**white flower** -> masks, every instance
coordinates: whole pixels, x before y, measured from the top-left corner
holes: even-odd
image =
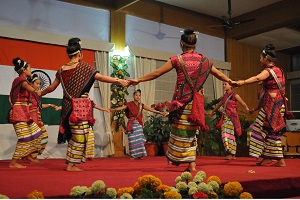
[[[183,181],[182,180],[181,176],[177,176],[175,180],[176,183]]]
[[[5,196],[7,195],[0,194],[0,199],[9,199],[9,197]]]
[[[117,192],[115,188],[107,188],[106,193],[109,197],[115,199],[117,194]]]
[[[128,193],[123,193],[120,197],[120,199],[133,199],[133,197]]]
[[[201,171],[198,171],[196,175],[200,175],[203,179],[203,181],[206,177],[206,173],[204,171],[200,170]]]
[[[211,182],[207,183],[208,185],[212,186],[213,190],[216,192],[217,192],[219,188],[219,184],[215,181],[209,181]]]
[[[177,188],[180,192],[181,191],[187,190],[187,184],[184,182],[178,182],[176,185],[176,190]]]
[[[85,186],[74,186],[71,190],[70,194],[68,195],[73,196],[80,196],[84,194],[84,192],[85,194],[88,188]]]
[[[183,172],[181,175],[181,177],[183,181],[187,181],[191,179],[192,178],[192,174],[189,172]]]
[[[202,182],[203,180],[203,178],[199,175],[195,175],[193,179],[193,183],[194,182],[198,184]]]
[[[116,104],[117,102],[117,101],[114,97],[111,101],[112,104]]]
[[[106,188],[106,185],[105,184],[102,180],[99,180],[95,181],[92,185],[92,191],[95,192],[99,192],[104,189]]]
[[[203,182],[202,182],[198,185],[197,189],[198,187],[198,191],[200,191],[206,194],[208,194],[213,191],[213,190],[212,186],[207,184]]]
[[[188,185],[189,188],[196,187],[197,187],[197,183],[193,182],[189,182]]]
[[[190,196],[197,192],[198,191],[196,187],[191,187],[188,192],[188,193]]]

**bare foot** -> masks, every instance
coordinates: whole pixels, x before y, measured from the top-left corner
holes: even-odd
[[[196,163],[195,162],[191,162],[190,164],[189,162],[189,165],[187,169],[188,169],[188,171],[192,172],[196,172],[197,171],[196,168]]]
[[[32,164],[41,164],[41,163],[38,159],[34,159],[29,162]]]
[[[26,166],[24,166],[18,163],[10,163],[9,166],[9,168],[26,168]]]
[[[231,154],[230,154],[226,156],[225,159],[226,160],[232,160],[233,158]]]
[[[83,171],[83,170],[75,165],[68,165],[66,170],[72,172],[76,172]]]
[[[270,159],[264,159],[260,162],[255,164],[258,166],[261,166],[272,163],[272,160]]]
[[[285,167],[286,165],[285,161],[282,159],[280,161],[279,159],[276,163],[271,165],[271,166],[278,167]]]

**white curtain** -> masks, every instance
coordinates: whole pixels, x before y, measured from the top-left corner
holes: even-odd
[[[104,123],[104,134],[101,134],[101,139],[103,147],[103,149],[102,156],[106,157],[107,156],[113,155],[115,153],[114,148],[113,137],[113,133],[111,129],[111,126],[110,113],[105,112],[101,112],[103,113]],[[110,67],[110,57],[109,52],[97,51],[95,53],[95,61],[96,61],[95,65],[97,70],[103,75],[110,76],[109,65]],[[99,88],[102,104],[104,108],[110,108],[110,97],[111,93],[110,88],[110,84],[99,82],[98,81]]]
[[[155,70],[156,70],[156,60],[142,57],[134,57],[135,75],[136,78],[142,77],[143,76]],[[137,85],[136,88],[137,89],[141,89],[141,102],[145,104],[145,105],[149,107],[154,103],[155,97],[155,88],[156,80],[152,80],[152,81],[143,82],[143,83]],[[143,114],[144,119],[143,120],[148,116],[144,115]]]
[[[223,82],[215,77],[214,75],[213,77],[213,81],[214,95],[214,99],[217,99],[223,96],[224,94],[223,86]],[[230,73],[230,70],[222,69],[217,69],[221,71],[225,74],[225,75],[229,77]]]

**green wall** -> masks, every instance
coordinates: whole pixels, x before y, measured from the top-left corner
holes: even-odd
[[[53,125],[58,125],[60,121],[60,111],[56,111],[52,108],[46,108],[42,110],[42,115],[44,124]],[[6,117],[7,114],[10,108],[10,105],[8,99],[9,96],[7,95],[0,95],[0,124],[6,124],[8,123]],[[62,99],[48,98],[42,98],[42,103],[45,104],[50,104],[48,103],[54,104],[61,107]]]

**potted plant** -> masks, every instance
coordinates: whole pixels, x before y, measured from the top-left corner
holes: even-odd
[[[149,115],[144,125],[143,131],[147,141],[147,143],[152,143],[156,144],[161,153],[166,151],[164,150],[163,149],[163,143],[164,143],[168,142],[170,134],[171,129],[170,122],[168,117],[163,117],[162,115],[156,114],[153,114]],[[164,111],[168,111],[168,106],[169,102],[162,102],[164,103],[155,104],[151,105],[151,107],[162,112]]]

